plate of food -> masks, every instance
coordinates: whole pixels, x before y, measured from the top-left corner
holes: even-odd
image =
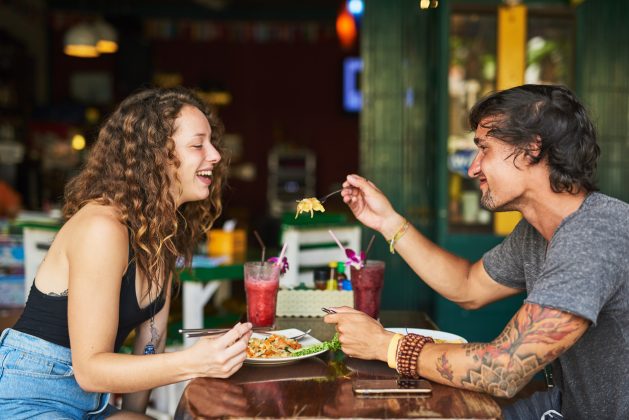
[[[435,330],[412,328],[386,328],[386,330],[391,332],[405,335],[410,333],[417,334],[430,337],[434,339],[436,343],[467,343],[466,339],[458,335],[441,331]]]
[[[294,363],[304,359],[316,356],[325,352],[329,349],[328,345],[307,334],[298,340],[290,338],[305,334],[297,329],[286,329],[284,330],[272,331],[272,334],[267,334],[253,333],[249,342],[247,350],[247,356],[244,363],[250,365],[278,365]]]

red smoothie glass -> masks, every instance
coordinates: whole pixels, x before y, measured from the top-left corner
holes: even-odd
[[[275,322],[277,294],[279,287],[279,280],[281,267],[271,262],[263,262],[246,262],[244,265],[244,280],[247,304],[247,320],[257,327],[273,327]]]
[[[380,307],[381,295],[384,279],[384,273],[385,265],[384,261],[368,260],[363,268],[357,269],[352,265],[350,269],[352,287],[354,295],[354,308],[363,312],[375,319],[378,319]]]

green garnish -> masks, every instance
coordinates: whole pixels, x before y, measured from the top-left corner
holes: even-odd
[[[331,340],[323,342],[319,344],[315,344],[301,348],[292,352],[291,355],[295,357],[303,356],[319,352],[325,350],[331,350],[333,351],[340,350],[341,346],[338,337],[338,332]]]

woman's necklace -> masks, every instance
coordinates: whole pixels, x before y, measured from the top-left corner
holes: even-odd
[[[150,329],[151,339],[146,345],[144,351],[144,355],[151,354],[156,354],[155,345],[158,340],[159,336],[158,332],[155,326],[155,311],[156,303],[151,300],[151,294],[149,288],[149,304],[151,307]]]

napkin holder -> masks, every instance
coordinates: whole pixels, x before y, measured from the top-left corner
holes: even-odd
[[[321,307],[334,307],[343,306],[354,307],[354,296],[353,291],[319,290],[297,290],[279,289],[277,298],[276,315],[281,316],[310,317],[322,317],[326,314],[321,310]]]

